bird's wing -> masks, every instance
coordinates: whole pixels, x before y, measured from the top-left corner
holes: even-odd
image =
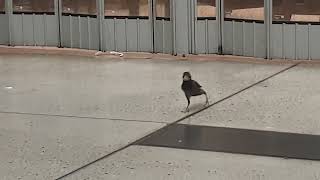
[[[199,88],[203,87],[196,81],[194,81],[195,85]]]

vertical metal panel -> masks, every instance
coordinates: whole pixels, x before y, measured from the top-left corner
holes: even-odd
[[[91,42],[92,44],[92,39],[91,32],[92,34],[91,25],[91,21],[90,17],[86,17],[86,21],[88,33],[88,40],[87,45],[88,43],[88,49],[91,49],[92,47]]]
[[[150,28],[151,26],[152,25],[150,20],[140,20],[139,27],[140,31],[139,32],[140,50],[144,52],[151,52],[153,51],[153,47],[152,38],[149,37],[152,37],[152,29]]]
[[[47,15],[45,14],[42,19],[43,25],[43,31],[44,31],[43,35],[44,41],[44,45],[46,46],[48,45],[47,40],[47,30],[48,32],[47,28],[48,30],[47,21]],[[59,29],[59,27],[56,28],[57,32],[58,33],[54,33],[58,36],[56,37],[59,37],[59,32],[60,34]],[[60,46],[60,43],[55,44],[58,46]],[[59,42],[59,39],[58,40]]]
[[[164,46],[164,52],[168,54],[172,54],[173,53],[173,49],[172,34],[173,34],[172,27],[172,22],[170,21],[164,21],[164,30],[163,28],[164,32],[164,36],[163,38],[165,43]]]
[[[70,21],[69,16],[62,16],[61,19],[62,19],[62,23],[60,24],[62,24],[61,28],[62,34],[61,33],[62,39],[62,46],[65,47],[71,47],[71,43],[70,30]]]
[[[175,32],[176,48],[178,54],[188,54],[189,52],[189,35],[188,16],[188,3],[186,3],[186,0],[175,0],[175,22],[176,28]]]
[[[243,55],[246,56],[250,56],[250,57],[254,56],[254,35],[253,37],[254,31],[254,27],[253,23],[247,23],[247,22],[243,24],[244,28],[243,26],[244,32],[244,40],[245,38],[243,45],[244,43],[244,50]]]
[[[320,25],[311,25],[310,30],[310,58],[313,59],[318,59],[319,61],[320,57],[320,49],[319,51],[320,44]]]
[[[265,25],[266,43],[266,57],[267,59],[271,59],[271,43],[272,29],[271,31],[272,23],[272,0],[264,0],[264,14],[265,18],[264,19]]]
[[[254,25],[254,43],[255,57],[261,58],[265,58],[266,56],[266,34],[265,26],[264,24],[256,23]]]
[[[239,56],[243,55],[243,23],[241,22],[234,22],[233,25],[234,32],[233,37],[234,35],[233,39],[234,43],[233,41],[233,50],[234,50],[233,54],[236,55],[241,55]]]
[[[162,53],[163,51],[163,35],[162,22],[161,20],[156,20],[154,24],[155,28],[154,26],[154,42],[155,52],[158,53]]]
[[[191,53],[194,54],[196,53],[196,35],[197,17],[198,12],[197,5],[197,0],[191,0],[191,10],[190,8],[191,14],[190,16],[191,20],[191,26],[190,28],[191,40],[192,44],[191,42],[192,49]]]
[[[156,0],[148,0],[149,6],[149,20],[150,24],[149,25],[151,29],[150,39],[153,41],[151,41],[152,43],[151,42],[152,51],[150,52],[154,53],[156,52],[155,41],[156,41],[154,35],[155,37],[155,32],[156,32],[155,28],[156,18]],[[139,29],[141,29],[140,26],[139,24]],[[139,47],[141,47],[140,45]],[[139,35],[140,37],[140,34]]]
[[[176,1],[174,0],[170,0],[170,2],[172,6],[170,6],[171,22],[172,20],[173,26],[173,35],[172,33],[173,39],[173,54],[176,55],[177,53],[177,48],[176,33],[177,26],[176,19]]]
[[[70,17],[71,21],[71,24],[70,24],[72,28],[70,29],[72,41],[72,48],[80,48],[80,43],[79,38],[80,40],[79,24],[79,18],[77,17]]]
[[[247,39],[245,31],[246,30],[245,26],[246,28],[246,24],[243,20],[242,25],[242,35],[243,39],[242,44],[242,51],[243,49],[242,54],[244,56],[246,49],[246,37]]]
[[[32,19],[33,15],[26,15],[22,14],[22,23],[23,35],[22,35],[23,37],[24,45],[27,45],[32,46],[34,41],[33,38],[34,40],[33,34],[34,36],[33,29],[33,21]]]
[[[228,21],[224,21],[224,23],[223,30],[224,28],[223,35],[223,53],[226,54],[232,54],[233,52],[233,27],[232,22]]]
[[[110,50],[123,51],[140,52],[138,51],[147,52],[152,52],[152,39],[147,37],[151,37],[152,35],[151,21],[148,19],[109,19],[104,19],[104,35],[103,39],[104,45],[103,44],[104,49],[110,51]],[[164,38],[161,35],[160,39]]]
[[[284,57],[287,59],[295,59],[295,44],[296,40],[295,31],[295,25],[289,24],[284,26],[284,33],[283,37],[284,45]]]
[[[35,24],[35,16],[33,13],[32,18],[32,22],[33,28],[32,26],[33,33],[32,31],[33,35],[33,45],[36,45],[35,38],[35,27],[36,29]]]
[[[284,52],[283,45],[283,25],[281,24],[273,24],[271,30],[272,30],[272,34],[271,45],[272,58],[284,58],[284,55],[283,50]]]
[[[81,30],[81,45],[83,49],[89,49],[89,38],[88,25],[87,18],[82,17],[81,16],[79,20],[81,29],[80,32]]]
[[[58,20],[57,25],[57,27],[58,31],[57,29],[58,35],[57,33],[59,40],[58,45],[59,47],[63,47],[63,43],[64,41],[62,25],[63,25],[62,12],[62,0],[55,0],[55,12],[57,16],[56,15],[57,22]]]
[[[34,15],[33,17],[33,21],[34,41],[34,45],[40,46],[44,46],[46,45],[45,40],[46,42],[46,30],[47,28],[45,27],[47,23],[47,20],[45,15]]]
[[[164,18],[161,22],[162,34],[162,52],[166,53],[165,52],[165,46],[166,42],[165,35],[166,37],[165,28],[165,22]]]
[[[70,36],[70,47],[73,48],[74,47],[73,42],[73,28],[74,30],[73,25],[72,19],[73,21],[73,19],[71,15],[68,16],[69,22],[69,29],[68,33],[69,31],[68,35]]]
[[[125,41],[126,39],[125,44],[125,51],[128,51],[128,27],[127,26],[128,22],[128,18],[125,18],[125,29],[124,27],[125,33]]]
[[[79,48],[83,48],[83,39],[81,38],[83,38],[82,23],[82,19],[79,15],[78,19],[78,23],[79,35]]]
[[[196,20],[195,27],[195,44],[194,42],[195,49],[195,53],[199,54],[218,53],[219,35],[219,28],[218,21],[216,20],[209,20],[205,19],[207,20]]]
[[[308,24],[308,60],[311,60],[311,43],[310,40],[311,42],[310,37],[311,24]]]
[[[47,15],[44,17],[41,18],[45,18],[45,22],[47,23],[42,25],[45,27],[45,34],[46,34],[45,38],[46,42],[45,42],[47,46],[58,46],[59,44],[59,35],[58,31],[59,27],[59,23],[57,17],[58,16],[52,15]]]
[[[208,21],[206,18],[205,23],[205,52],[208,53],[208,47],[209,46],[208,39]]]
[[[89,48],[93,50],[99,50],[99,32],[98,19],[96,18],[88,18],[89,22],[89,24],[88,22],[90,29],[89,27],[90,32],[89,32],[90,34],[88,43],[89,42],[90,42],[90,46]]]
[[[115,34],[114,29],[115,29],[114,24],[114,20],[112,19],[105,19],[104,22],[104,38],[106,51],[110,51],[115,50],[115,39],[116,39],[114,35]]]
[[[127,50],[133,52],[138,52],[138,46],[137,48],[138,42],[138,25],[136,20],[134,19],[130,19],[128,20],[127,21],[126,31],[127,37]]]
[[[320,26],[316,25],[311,25],[283,24],[281,25],[273,24],[272,41],[272,57],[281,57],[287,59],[303,59],[303,60],[320,58],[320,54],[318,49],[320,40]]]
[[[225,27],[226,23],[224,19],[224,0],[215,0],[219,3],[218,6],[219,4],[218,18],[220,31],[219,33],[220,43],[219,45],[221,46],[220,53],[223,54],[229,50],[225,49]]]
[[[123,19],[117,19],[115,22],[115,30],[116,34],[115,32],[116,44],[116,50],[119,51],[126,51],[126,43],[125,30],[126,32],[125,25],[125,20]]]
[[[205,54],[206,52],[206,43],[205,45],[206,39],[205,41],[206,36],[205,34],[206,28],[205,21],[203,20],[197,20],[196,29],[197,27],[196,33],[197,31],[196,38],[196,53],[199,54]]]
[[[62,39],[62,43],[63,47],[77,48],[90,49],[99,50],[99,42],[100,44],[99,37],[99,31],[98,22],[97,18],[84,17],[74,16],[62,16],[62,35],[61,33]],[[80,43],[81,41],[81,45],[80,47]]]
[[[173,35],[172,30],[173,28],[172,21],[158,20],[156,20],[154,30],[155,30],[154,35],[154,40],[155,40],[154,44],[155,48],[155,52],[160,53],[166,53],[171,54],[173,51]]]
[[[307,60],[309,58],[308,53],[308,25],[297,25],[296,28],[296,55],[297,59],[302,59]]]
[[[8,36],[9,40],[9,45],[14,45],[13,40],[13,13],[12,0],[5,0],[5,5],[6,13],[8,17],[8,28],[9,38]]]
[[[15,45],[22,45],[24,44],[23,39],[23,30],[22,15],[12,15],[12,42],[13,40],[12,44]]]
[[[105,8],[104,10],[104,0],[96,0],[98,16],[97,17],[98,34],[98,40],[99,44],[98,46],[98,50],[100,50],[100,51],[104,49],[103,47],[104,45],[104,39],[103,41],[104,34],[103,30],[104,24]],[[96,50],[96,47],[95,48]]]
[[[208,23],[208,53],[218,53],[219,35],[219,30],[218,21],[214,20],[209,20]]]
[[[193,45],[193,39],[192,39],[193,37],[192,32],[193,34],[192,27],[193,22],[192,24],[193,7],[194,8],[193,4],[194,0],[185,0],[185,2],[187,5],[187,22],[188,28],[187,26],[188,32],[188,38],[187,36],[188,42],[188,53],[192,53]]]
[[[137,27],[137,51],[140,52],[141,51],[140,44],[140,20],[138,17],[136,21]]]
[[[9,43],[9,19],[7,14],[0,14],[0,44],[4,45],[8,45]]]

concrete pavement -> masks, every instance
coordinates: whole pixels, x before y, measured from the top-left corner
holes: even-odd
[[[1,55],[0,60],[0,154],[0,179],[54,179],[116,150],[186,115],[180,112],[187,105],[180,88],[182,71],[191,71],[194,77],[207,90],[211,103],[217,101],[291,66],[292,64],[274,64],[207,61],[159,60],[122,60],[118,59],[47,55]],[[193,179],[278,179],[319,179],[317,171],[319,163],[315,161],[289,160],[274,158],[210,152],[179,150],[153,147],[132,146],[78,171],[65,179]],[[190,124],[258,129],[271,129],[279,131],[319,134],[319,121],[317,115],[318,94],[320,87],[315,83],[320,71],[320,65],[299,65],[193,116],[180,122]],[[191,113],[203,108],[204,97],[197,97],[192,99]],[[178,171],[170,169],[173,162]],[[248,164],[248,166],[238,166],[241,164]]]

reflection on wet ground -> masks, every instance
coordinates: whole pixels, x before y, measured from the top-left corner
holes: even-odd
[[[320,135],[311,135],[280,132],[264,131],[218,127],[198,126],[192,125],[176,124],[150,136],[137,143],[139,145],[165,147],[198,150],[221,152],[245,154],[265,156],[269,156],[289,158],[315,160],[320,160]]]

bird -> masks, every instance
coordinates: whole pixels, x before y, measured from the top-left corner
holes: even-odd
[[[206,91],[202,89],[202,86],[196,81],[192,79],[191,74],[190,72],[184,72],[183,75],[183,81],[181,87],[181,88],[183,91],[188,102],[188,104],[184,112],[189,112],[190,99],[192,96],[196,96],[205,95],[206,99],[206,104],[204,105],[208,105],[209,103],[208,97]]]

